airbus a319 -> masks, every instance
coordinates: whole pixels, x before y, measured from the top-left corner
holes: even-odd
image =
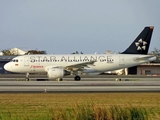
[[[133,42],[125,51],[119,54],[71,54],[65,55],[67,54],[61,55],[27,55],[19,56],[14,58],[4,66],[5,70],[12,72],[19,73],[27,73],[26,78],[26,80],[29,80],[29,73],[47,73],[49,79],[58,79],[62,80],[62,79],[65,75],[69,75],[71,74],[75,75],[74,79],[76,80],[74,81],[80,81],[81,79],[80,75],[78,75],[79,71],[83,73],[99,73],[109,71],[136,66],[140,64],[156,60],[156,57],[152,55],[147,55],[148,53],[150,43],[154,26],[149,26],[151,27],[145,27],[144,29]]]

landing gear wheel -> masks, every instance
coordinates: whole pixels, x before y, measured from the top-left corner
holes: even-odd
[[[58,78],[55,80],[59,81],[63,81],[63,79],[62,78]]]
[[[76,81],[80,81],[81,79],[81,77],[79,76],[75,76],[74,80]]]
[[[29,78],[25,78],[26,81],[29,81]]]

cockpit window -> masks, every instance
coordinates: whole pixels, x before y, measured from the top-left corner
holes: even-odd
[[[18,60],[17,59],[13,59],[12,62],[18,62]]]

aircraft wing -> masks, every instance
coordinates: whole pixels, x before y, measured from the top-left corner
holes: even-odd
[[[45,67],[45,71],[48,71],[49,68],[61,68],[65,69],[69,71],[81,71],[85,68],[83,67],[88,67],[88,65],[93,65],[94,67],[94,62],[96,61],[91,61],[89,62],[77,63],[70,65],[64,66],[66,67],[62,66],[57,65],[59,66],[49,66]]]
[[[138,62],[142,62],[145,61],[143,62],[150,60],[148,59],[153,59],[157,56],[147,56],[143,57],[135,58],[134,60]]]
[[[92,61],[88,62],[79,63],[71,65],[64,67],[68,70],[73,71],[80,71],[84,69],[84,67],[88,67],[88,65],[93,65],[94,67],[94,62],[96,61]]]

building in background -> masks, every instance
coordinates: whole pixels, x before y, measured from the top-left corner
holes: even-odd
[[[147,63],[149,64],[144,64],[137,66],[137,75],[149,75],[156,76],[160,75],[160,63]]]
[[[28,50],[24,50],[23,48],[23,50],[15,47],[14,49],[13,47],[10,51],[12,54],[17,55],[23,55],[28,52]]]
[[[156,76],[160,75],[160,56],[156,58],[158,59],[157,60],[153,62],[149,63],[147,63],[136,66],[128,68],[128,74],[131,75],[151,75]]]
[[[0,52],[0,56],[3,56],[5,54],[2,52]]]

